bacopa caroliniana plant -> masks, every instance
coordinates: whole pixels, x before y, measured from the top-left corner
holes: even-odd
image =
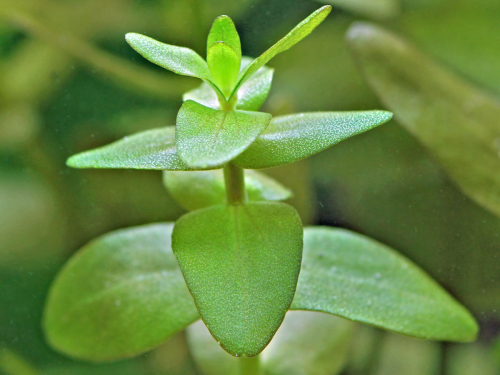
[[[463,342],[473,340],[477,333],[477,325],[469,313],[421,270],[389,248],[363,236],[345,230],[322,227],[303,228],[299,217],[292,205],[276,202],[290,197],[290,191],[256,170],[288,164],[315,154],[345,139],[368,130],[389,120],[393,114],[384,111],[303,113],[277,117],[258,111],[269,93],[274,70],[265,66],[273,57],[291,47],[313,31],[327,16],[332,7],[326,5],[310,15],[281,40],[254,60],[242,56],[239,36],[231,19],[225,15],[216,19],[208,36],[206,61],[190,49],[164,44],[140,34],[127,34],[126,41],[146,59],[176,73],[203,79],[201,87],[186,93],[175,125],[151,130],[127,137],[110,145],[73,156],[68,161],[69,166],[77,168],[124,168],[163,170],[165,185],[175,199],[191,211],[174,223],[156,224],[121,230],[99,237],[77,252],[61,271],[51,287],[46,307],[43,325],[48,340],[54,348],[75,358],[94,361],[107,361],[133,356],[151,349],[201,318],[217,342],[232,356],[249,357],[258,355],[271,340],[289,309],[323,312],[420,338]]]

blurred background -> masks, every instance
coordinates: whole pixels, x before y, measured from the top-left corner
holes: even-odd
[[[238,0],[0,0],[0,375],[58,374],[202,374],[187,346],[185,334],[179,334],[160,348],[141,357],[105,365],[76,362],[53,351],[44,341],[40,323],[46,292],[56,272],[72,253],[96,236],[118,228],[160,221],[173,221],[184,213],[163,188],[159,171],[71,170],[64,165],[68,156],[142,130],[173,124],[184,92],[199,85],[198,80],[174,75],[145,61],[125,43],[124,33],[138,32],[170,44],[188,46],[205,57],[206,36],[215,17],[224,13],[233,18],[241,35],[243,54],[256,57],[324,2],[335,6],[331,15],[314,33],[290,50],[276,57],[269,65],[276,69],[271,94],[262,110],[277,115],[303,111],[393,109],[398,120],[398,108],[388,108],[367,85],[350,52],[344,35],[354,20],[370,21],[395,32],[472,88],[496,101],[500,94],[500,1],[488,0]],[[363,328],[355,334],[340,374],[490,375],[500,373],[500,287],[500,219],[486,204],[478,205],[448,173],[439,161],[439,151],[428,147],[394,120],[365,134],[357,136],[303,162],[264,171],[295,191],[292,201],[305,223],[338,226],[366,234],[397,249],[423,268],[474,313],[482,328],[478,342],[466,345],[431,343]],[[500,116],[491,116],[488,125],[500,129]]]

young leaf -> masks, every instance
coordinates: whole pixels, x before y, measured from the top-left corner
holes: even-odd
[[[203,320],[214,337],[226,351],[235,356],[254,356],[261,352],[269,342],[281,323],[289,307],[295,291],[300,266],[302,247],[302,229],[300,219],[292,207],[282,203],[261,202],[234,206],[216,206],[192,212],[182,217],[176,222],[172,238],[173,250]]]
[[[94,361],[111,361],[136,355],[155,347],[199,318],[198,313],[180,272],[170,246],[173,224],[154,224],[145,226],[115,231],[94,240],[80,250],[62,269],[51,287],[45,308],[43,324],[46,337],[54,348],[70,356],[80,359]]]
[[[320,228],[306,228],[304,232],[304,248],[302,268],[296,294],[291,309],[320,311],[337,315],[399,333],[424,339],[465,342],[472,341],[476,338],[478,327],[474,319],[466,309],[457,302],[433,280],[415,265],[389,248],[373,240],[346,230],[318,227]]]
[[[239,36],[235,26],[233,22],[230,17],[224,15],[217,17],[214,22],[210,31],[207,41],[207,57],[210,49],[216,42],[223,42],[230,46],[233,51],[237,54],[239,60],[241,60],[242,55],[241,50],[241,45]]]
[[[367,24],[358,24],[349,30],[348,36],[350,45],[355,56],[368,81],[381,100],[396,113],[398,122],[432,151],[444,168],[466,195],[491,212],[500,217],[500,164],[499,150],[500,128],[497,123],[500,116],[500,101],[438,65],[399,37],[378,27]]]
[[[195,169],[186,165],[179,157],[175,145],[175,127],[169,127],[149,130],[129,136],[108,145],[88,151],[80,153],[69,158],[66,165],[75,168],[104,168],[127,169],[171,170],[178,170],[187,171]]]
[[[255,141],[251,146],[234,160],[234,164],[247,169],[254,169],[267,168],[291,163],[313,155],[352,136],[362,133],[388,121],[392,118],[392,113],[383,111],[368,111],[364,112],[321,112],[297,114],[273,118],[270,124]]]
[[[245,68],[240,74],[236,86],[230,96],[234,95],[245,81],[278,54],[287,50],[307,36],[324,20],[331,11],[332,7],[328,5],[318,9],[300,23],[290,32]]]
[[[228,97],[237,79],[239,70],[240,70],[241,56],[238,56],[234,50],[230,46],[224,42],[218,42],[213,44],[208,51],[207,60],[208,66],[212,76],[216,84],[226,97]]]
[[[236,109],[251,111],[258,111],[267,98],[271,87],[274,69],[264,66],[251,77],[239,88]],[[219,101],[215,92],[207,83],[202,83],[199,87],[184,94],[183,101],[193,100],[205,106],[215,109],[220,109]],[[246,67],[253,60],[247,57],[242,57],[242,68]]]
[[[194,101],[189,100],[183,104],[178,114],[176,132],[176,143],[180,158],[189,166],[193,168],[206,169],[224,164],[236,157],[248,147],[268,125],[272,117],[270,114],[258,112],[236,111],[225,111],[215,110],[204,106]]]
[[[163,181],[164,185],[176,201],[188,210],[194,210],[204,208],[209,206],[225,204],[227,201],[223,170],[217,170],[215,171],[184,172],[164,171],[163,176]],[[245,173],[245,185],[249,201],[262,201],[269,200],[273,201],[286,200],[292,196],[291,191],[283,186],[278,182],[262,173],[250,170]]]

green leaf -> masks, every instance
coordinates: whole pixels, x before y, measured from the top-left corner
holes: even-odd
[[[331,10],[331,6],[324,6],[314,12],[300,23],[284,37],[246,67],[239,75],[238,82],[233,91],[232,96],[245,81],[278,54],[287,50],[307,36],[327,17]]]
[[[261,352],[271,339],[281,323],[292,301],[296,286],[300,266],[302,247],[302,227],[297,212],[290,206],[282,203],[261,202],[234,206],[216,206],[192,212],[182,217],[176,222],[172,238],[173,250],[203,320],[214,337],[226,351],[233,355],[245,357],[254,356]]]
[[[245,150],[267,126],[272,118],[270,114],[258,112],[236,111],[221,111],[206,107],[194,101],[188,100],[182,106],[177,116],[176,143],[180,157],[187,165],[193,168],[207,168],[219,166],[231,160]]]
[[[392,116],[391,112],[379,111],[368,111],[364,112],[321,112],[297,114],[273,118],[270,124],[247,150],[234,159],[234,164],[247,169],[256,169],[273,167],[290,163],[306,158],[348,138],[371,129],[390,120]]]
[[[400,0],[317,0],[321,3],[328,4],[346,9],[346,10],[354,12],[364,16],[370,17],[379,20],[386,20],[397,16],[400,11]]]
[[[242,55],[241,50],[241,44],[239,36],[235,26],[231,18],[225,15],[222,15],[215,19],[209,34],[207,41],[207,58],[211,47],[218,42],[223,42],[230,46],[233,51],[237,54],[239,60],[241,60]]]
[[[212,76],[219,89],[224,93],[225,97],[228,97],[237,79],[240,68],[241,58],[229,45],[224,42],[218,42],[213,44],[208,51],[207,60],[208,66]]]
[[[399,37],[378,27],[367,24],[358,24],[349,31],[348,37],[351,48],[368,81],[381,100],[396,113],[396,120],[434,154],[444,168],[465,194],[492,213],[500,216],[500,162],[499,152],[500,128],[497,123],[500,116],[500,101],[438,65]]]
[[[110,144],[96,149],[80,153],[69,158],[66,165],[75,168],[103,168],[165,170],[183,170],[185,171],[194,170],[194,168],[189,167],[179,158],[175,144],[175,127],[169,127],[154,129],[132,135]]]
[[[252,111],[258,111],[267,98],[271,87],[274,69],[264,66],[251,77],[239,88],[236,109]],[[205,106],[215,109],[220,109],[219,101],[215,92],[208,84],[202,83],[199,87],[184,94],[183,101],[193,100]],[[243,56],[242,61],[242,69],[251,63],[252,59]]]
[[[345,362],[349,348],[349,342],[353,332],[354,324],[344,319],[321,313],[300,311],[289,311],[279,329],[271,342],[259,356],[264,375],[304,375],[335,375],[341,370]],[[239,365],[241,360],[227,355],[216,343],[204,324],[200,321],[187,328],[188,340],[192,355],[198,366],[205,375],[240,375]]]
[[[391,331],[424,339],[466,342],[475,340],[478,330],[477,323],[467,310],[457,302],[431,278],[411,262],[388,247],[366,237],[345,230],[318,227],[305,229],[303,262],[296,294],[291,309],[318,311],[334,314],[353,320],[373,325]]]
[[[194,210],[204,208],[209,206],[225,204],[227,202],[224,178],[222,169],[214,171],[184,172],[168,171],[164,171],[163,176],[163,181],[164,185],[176,201],[188,210]],[[245,172],[245,185],[249,201],[262,201],[269,200],[273,201],[286,200],[292,196],[292,192],[273,179],[262,173],[250,170]]]
[[[152,349],[199,318],[198,314],[171,250],[170,243],[173,224],[154,224],[145,226],[115,231],[94,240],[77,252],[60,272],[51,287],[45,308],[43,324],[47,339],[54,348],[70,356],[80,359],[94,361],[108,361],[133,356]]]

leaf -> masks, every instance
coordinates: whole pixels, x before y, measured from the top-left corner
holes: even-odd
[[[185,172],[167,171],[163,172],[163,181],[164,185],[176,201],[188,210],[194,210],[204,208],[209,206],[225,204],[227,202],[224,178],[222,169],[214,171]],[[264,201],[269,200],[273,201],[286,200],[292,196],[292,192],[273,179],[262,173],[250,170],[245,172],[245,185],[249,201]]]
[[[224,95],[228,97],[237,79],[240,68],[241,58],[229,45],[224,42],[218,42],[213,44],[208,51],[207,59],[208,67],[215,82]]]
[[[267,126],[272,118],[270,114],[258,112],[236,111],[225,111],[215,110],[204,106],[194,101],[185,101],[177,115],[176,142],[180,158],[189,166],[193,168],[204,169],[219,166],[231,160],[245,150]]]
[[[263,373],[267,375],[304,375],[335,375],[341,370],[347,357],[350,339],[353,332],[354,324],[346,320],[322,313],[299,311],[289,311],[272,341],[259,356]],[[188,340],[192,355],[198,366],[205,375],[240,375],[239,364],[241,360],[227,355],[218,345],[202,322],[196,322],[187,329]]]
[[[467,310],[457,302],[431,278],[411,262],[388,247],[366,237],[345,230],[317,227],[319,228],[305,228],[303,262],[296,294],[291,308],[301,310],[322,311],[399,333],[424,339],[433,340],[468,342],[475,340],[478,330],[477,323]]]
[[[182,217],[176,222],[172,238],[173,248],[183,274],[203,320],[214,337],[226,351],[235,356],[249,357],[259,354],[269,342],[281,323],[294,295],[300,266],[302,246],[302,227],[297,212],[290,206],[282,203],[260,202],[233,206],[216,206],[192,212]]]
[[[211,47],[218,42],[223,42],[230,46],[233,51],[237,54],[239,60],[241,60],[242,55],[241,50],[241,44],[240,40],[239,35],[233,22],[230,17],[223,15],[216,18],[213,24],[208,37],[207,42],[207,57]]]
[[[483,207],[498,216],[500,215],[500,164],[499,149],[500,129],[497,122],[500,115],[500,101],[475,87],[438,65],[402,39],[378,27],[367,24],[358,24],[349,31],[348,37],[351,48],[366,78],[381,100],[395,112],[398,122],[432,152],[462,191]]]
[[[324,6],[314,12],[300,23],[285,36],[245,68],[239,75],[238,82],[233,90],[231,97],[236,93],[241,85],[251,76],[278,54],[287,50],[307,36],[327,17],[331,10],[331,6]]]
[[[194,170],[194,168],[189,167],[179,158],[175,144],[175,127],[170,126],[163,128],[153,129],[122,138],[123,139],[102,147],[92,150],[80,153],[69,158],[66,165],[75,168],[108,168],[131,169],[176,170]]]
[[[199,318],[192,299],[182,277],[170,247],[170,241],[173,224],[155,224],[112,232],[94,240],[77,252],[59,273],[51,287],[44,313],[43,325],[46,337],[54,348],[74,358],[93,361],[109,361],[133,356],[152,349]]]
[[[367,111],[363,112],[321,112],[297,114],[273,118],[269,125],[255,141],[251,146],[234,160],[234,164],[247,169],[256,169],[273,167],[290,163],[306,158],[348,138],[371,129],[390,120],[392,116],[391,112],[379,111]]]
[[[399,0],[317,0],[321,3],[328,4],[346,9],[346,10],[354,12],[364,16],[370,17],[379,20],[386,20],[397,16],[400,11],[400,4]]]
[[[251,77],[239,88],[236,109],[252,111],[258,111],[267,98],[271,87],[274,69],[264,66]],[[205,106],[215,109],[220,109],[219,101],[215,92],[208,84],[202,83],[199,87],[184,94],[183,101],[193,100]],[[253,60],[247,57],[242,57],[242,70]]]

